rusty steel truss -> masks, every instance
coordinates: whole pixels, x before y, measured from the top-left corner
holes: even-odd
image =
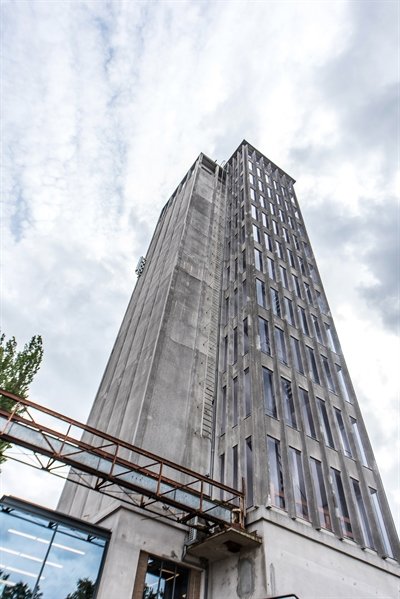
[[[244,492],[227,486],[200,474],[59,413],[0,389],[0,395],[3,399],[0,409],[0,440],[12,446],[6,453],[9,458],[51,473],[134,506],[153,512],[159,517],[164,517],[203,530],[209,530],[217,525],[223,529],[229,527],[244,528],[245,507]],[[15,454],[13,446],[17,446],[22,452]]]

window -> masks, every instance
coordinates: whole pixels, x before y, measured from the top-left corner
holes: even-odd
[[[304,370],[299,341],[297,338],[291,336],[290,338],[293,358],[293,364],[296,370],[298,371],[302,374],[304,374]]]
[[[143,593],[143,599],[150,597],[156,599],[163,597],[170,599],[180,599],[187,596],[189,588],[189,570],[173,562],[166,561],[157,557],[149,556],[148,561]]]
[[[238,445],[235,445],[232,449],[232,469],[233,473],[232,480],[232,484],[233,488],[237,489],[238,487]]]
[[[272,505],[280,508],[285,509],[285,498],[283,476],[280,449],[280,441],[267,435],[267,448],[269,472],[269,485]]]
[[[249,369],[244,370],[244,399],[245,415],[246,417],[250,415],[251,413],[251,382]]]
[[[249,173],[249,180],[251,185],[254,185],[254,177],[252,173]]]
[[[355,479],[351,479],[354,502],[356,506],[358,518],[365,546],[372,548],[374,548],[374,544],[365,507],[359,482]]]
[[[250,197],[252,201],[256,201],[256,196],[255,192],[253,188],[250,188]]]
[[[77,578],[86,578],[93,594],[97,594],[103,557],[109,538],[108,533],[94,525],[70,521],[67,516],[61,517],[55,512],[24,503],[15,498],[4,497],[1,503],[0,520],[2,555],[0,594],[1,598],[51,598],[56,597],[77,596]]]
[[[300,245],[298,239],[295,235],[293,235],[294,245],[295,243],[295,247],[299,252],[300,250]]]
[[[265,196],[260,195],[259,198],[260,204],[265,210],[266,208],[266,201],[264,197]]]
[[[236,376],[233,380],[233,408],[232,413],[233,419],[232,426],[236,426],[238,423],[239,410],[238,409],[238,379]]]
[[[312,477],[318,515],[321,528],[331,529],[332,528],[327,496],[325,486],[321,462],[313,458],[310,458],[310,469]]]
[[[311,289],[309,284],[305,283],[304,282],[304,286],[305,288],[307,301],[311,304],[313,303],[313,299]]]
[[[253,237],[256,242],[261,243],[260,235],[260,231],[258,227],[254,224],[252,226]]]
[[[256,279],[256,291],[257,303],[261,306],[265,308],[266,307],[265,296],[265,286],[264,282],[257,278]]]
[[[267,187],[267,194],[269,198],[272,198],[272,194],[271,189]]]
[[[306,345],[306,350],[308,358],[308,363],[310,375],[312,379],[315,383],[320,384],[320,381],[317,366],[313,349],[307,346]]]
[[[284,223],[285,221],[285,219],[283,211],[280,209],[279,208],[278,215],[280,220]],[[277,195],[277,199],[278,201],[278,197]]]
[[[305,335],[309,336],[310,335],[306,314],[304,308],[303,308],[299,306],[298,309],[300,317],[300,323],[302,331]]]
[[[325,323],[325,327],[329,344],[330,347],[333,352],[337,353],[337,351],[333,336],[332,331],[332,330],[329,324]]]
[[[328,388],[331,392],[336,393],[336,390],[334,382],[329,365],[328,358],[322,355],[321,356],[322,362],[327,381],[328,385]]]
[[[295,512],[297,516],[308,519],[309,517],[307,498],[306,490],[303,467],[302,463],[301,452],[295,448],[289,447],[289,453],[293,486],[293,490],[295,505]]]
[[[318,279],[314,266],[311,264],[309,264],[309,269],[311,277],[314,283],[318,284]]]
[[[263,186],[263,184],[261,180],[258,180],[258,187],[259,191],[263,192],[264,191]]]
[[[260,251],[256,248],[254,248],[255,267],[258,270],[262,272],[263,268],[262,263],[262,255]]]
[[[233,346],[232,350],[233,358],[233,362],[231,363],[235,364],[237,362],[238,352],[238,335],[237,328],[234,328],[233,333]]]
[[[273,376],[271,371],[263,366],[262,370],[263,374],[263,381],[264,403],[265,413],[270,416],[277,418],[277,410],[274,392],[273,385]]]
[[[285,288],[288,288],[288,279],[286,269],[282,266],[280,266],[279,269],[280,269],[280,273],[282,284]]]
[[[246,238],[245,231],[245,226],[244,224],[241,228],[241,242],[244,243],[245,241],[245,236]]]
[[[248,326],[248,318],[246,317],[243,321],[243,355],[244,355],[248,352],[249,346]]]
[[[238,258],[235,258],[234,263],[234,276],[235,280],[237,279],[238,275]]]
[[[284,299],[286,318],[290,325],[295,326],[294,312],[293,305],[291,300],[285,296]]]
[[[337,364],[336,363],[336,368],[340,386],[341,391],[344,398],[348,403],[351,403],[351,399],[349,395],[347,385],[344,377],[342,367]]]
[[[387,531],[384,520],[377,492],[374,488],[369,488],[377,522],[378,522],[378,527],[383,545],[385,554],[393,558],[393,552]]]
[[[242,270],[245,271],[246,269],[246,250],[243,250],[242,253]]]
[[[256,171],[257,169],[257,175],[260,179],[262,175],[261,173],[261,170],[257,165]]]
[[[340,522],[343,535],[347,537],[353,538],[352,528],[345,495],[341,477],[341,473],[337,470],[331,467],[333,488],[335,500],[337,508],[338,517]]]
[[[268,256],[267,261],[267,267],[268,275],[271,279],[275,280],[276,278],[275,266],[274,261],[270,258]]]
[[[307,275],[303,258],[299,257],[299,261],[301,273],[305,276]]]
[[[259,323],[259,329],[260,341],[261,351],[270,355],[271,351],[269,337],[268,324],[266,320],[261,317],[258,317]]]
[[[219,457],[219,467],[220,477],[220,481],[223,485],[225,482],[225,454],[221,454]],[[223,491],[221,488],[220,493],[220,497],[222,501],[223,499]]]
[[[281,387],[283,400],[284,412],[285,423],[294,428],[297,428],[297,423],[294,404],[292,390],[291,382],[282,377],[281,376]]]
[[[291,267],[295,268],[295,262],[293,252],[289,249],[287,249],[289,260],[289,264],[290,262]]]
[[[247,279],[244,279],[242,282],[242,295],[243,305],[247,303],[248,296],[247,291]]]
[[[307,391],[300,387],[299,390],[300,403],[303,420],[304,429],[307,435],[315,439],[316,439],[316,433],[311,408],[310,402],[309,395]]]
[[[234,291],[233,302],[233,312],[232,317],[235,317],[238,311],[238,292],[237,287]]]
[[[267,232],[264,232],[264,238],[266,249],[272,252],[272,244],[271,239]]]
[[[249,159],[248,162],[248,167],[251,172],[253,169],[253,165],[251,161]]]
[[[350,419],[354,436],[359,452],[361,458],[361,462],[364,466],[368,467],[369,466],[366,454],[363,445],[359,429],[357,420],[351,417],[350,418]]]
[[[323,338],[322,340],[321,330],[319,325],[318,318],[314,315],[312,313],[312,320],[315,333],[317,341],[321,344],[323,344]]]
[[[272,310],[275,315],[279,317],[281,317],[281,310],[279,296],[278,291],[272,288],[270,289],[271,297],[271,304]]]
[[[221,435],[225,433],[226,431],[226,387],[225,385],[222,389],[221,406],[221,426],[220,433]]]
[[[326,313],[328,312],[328,308],[325,300],[319,291],[316,291],[317,301],[317,303],[322,313]]]
[[[317,398],[317,402],[318,406],[320,421],[320,426],[326,443],[329,447],[334,448],[334,443],[330,425],[326,406],[325,402],[321,399]]]
[[[272,220],[272,226],[274,234],[277,235],[279,234],[278,226],[276,221],[274,220]]]
[[[288,216],[288,222],[290,226],[294,231],[295,229],[295,224],[292,217],[290,216]],[[298,247],[297,249],[299,249]]]
[[[288,242],[289,244],[289,235],[287,229],[284,227],[282,227],[282,233],[284,238],[287,244]]]
[[[346,456],[351,458],[352,454],[347,433],[342,415],[341,411],[338,408],[334,408],[335,413],[339,431],[340,433],[342,448]]]
[[[272,202],[269,202],[269,207],[271,215],[274,215],[275,214],[275,210],[274,206]]]
[[[253,219],[257,220],[257,209],[255,205],[251,204],[251,215]]]
[[[268,227],[268,223],[267,216],[263,211],[261,214],[262,221],[262,225],[265,227]]]
[[[288,363],[284,332],[284,331],[277,327],[275,327],[275,340],[277,356],[280,362],[286,364]]]
[[[297,276],[293,274],[292,275],[293,285],[295,293],[297,296],[297,297],[301,298],[301,291],[299,281]]]
[[[245,442],[246,460],[246,487],[247,507],[252,506],[254,502],[253,499],[253,467],[252,444],[251,436],[246,438]]]
[[[280,259],[284,259],[283,254],[282,245],[279,241],[275,240],[275,245],[277,253]]]

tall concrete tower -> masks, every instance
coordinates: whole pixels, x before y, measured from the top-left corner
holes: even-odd
[[[164,207],[147,254],[142,261],[137,282],[89,418],[90,425],[235,488],[246,482],[246,530],[258,534],[260,545],[241,547],[227,540],[225,553],[200,536],[188,537],[187,527],[144,515],[141,511],[73,484],[74,474],[64,488],[58,509],[110,529],[113,533],[97,597],[125,599],[204,599],[264,598],[292,593],[303,599],[328,597],[393,598],[399,583],[397,536],[295,194],[293,179],[244,140],[223,168],[201,154]]]

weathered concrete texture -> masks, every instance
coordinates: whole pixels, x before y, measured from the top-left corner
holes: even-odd
[[[89,418],[89,424],[168,459],[202,473],[208,473],[210,469],[211,435],[211,406],[214,389],[207,391],[207,385],[214,384],[207,373],[211,370],[215,377],[217,342],[218,309],[213,311],[213,303],[219,305],[219,297],[221,262],[217,257],[222,250],[222,237],[216,227],[223,222],[225,201],[222,192],[217,194],[216,173],[203,168],[201,157],[184,185],[180,187],[163,212],[149,248],[145,269],[136,286]],[[60,509],[90,520],[110,502],[107,498],[67,483],[59,504]],[[215,330],[215,341],[211,338]],[[208,368],[211,359],[212,367]]]
[[[105,563],[97,599],[131,599],[132,597],[140,552],[143,551],[160,557],[170,561],[180,561],[181,557],[185,531],[176,527],[122,508],[118,508],[111,515],[101,520],[103,527],[112,529],[112,536]]]
[[[332,535],[311,530],[311,535],[305,533],[303,525],[294,521],[292,531],[276,523],[261,519],[254,525],[263,539],[263,547],[211,564],[209,582],[209,599],[259,599],[276,595],[295,594],[301,599],[393,599],[398,596],[400,588],[400,572],[397,566],[388,563],[371,553],[361,553],[355,544],[341,542]]]

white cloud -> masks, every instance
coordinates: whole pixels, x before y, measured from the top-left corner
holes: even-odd
[[[297,191],[321,265],[324,282],[344,340],[345,352],[357,388],[361,390],[363,411],[375,419],[376,446],[382,472],[393,473],[385,482],[393,506],[398,506],[398,467],[393,469],[393,455],[382,446],[382,431],[389,430],[391,444],[396,410],[392,356],[395,351],[392,334],[380,325],[379,308],[360,294],[359,285],[374,280],[377,272],[370,265],[380,242],[376,235],[369,238],[369,254],[350,234],[362,221],[367,228],[370,207],[385,200],[394,188],[389,135],[393,83],[397,75],[393,57],[396,32],[393,3],[237,2],[19,2],[3,2],[3,104],[7,114],[2,139],[5,173],[3,181],[3,276],[2,329],[24,342],[35,333],[43,334],[46,354],[42,369],[31,391],[36,400],[79,419],[86,418],[135,280],[133,272],[139,255],[144,254],[161,208],[200,151],[220,160],[226,160],[244,137],[298,180]],[[337,251],[344,242],[341,227],[332,222],[332,234],[319,237],[313,209],[332,204],[341,208],[339,223],[347,226],[346,251]],[[8,477],[6,491],[23,494],[25,490]],[[374,371],[372,355],[379,346],[379,368]],[[375,410],[377,392],[385,410]]]

